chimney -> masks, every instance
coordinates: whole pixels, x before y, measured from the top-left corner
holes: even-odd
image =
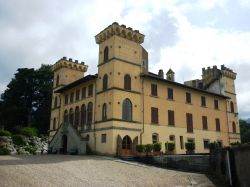
[[[164,79],[164,73],[162,69],[160,69],[158,73],[158,76],[163,79]]]

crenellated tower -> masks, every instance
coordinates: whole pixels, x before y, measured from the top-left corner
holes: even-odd
[[[55,91],[66,85],[75,81],[83,77],[85,72],[87,71],[88,66],[83,62],[79,63],[78,60],[73,61],[72,58],[66,59],[68,58],[64,57],[59,60],[52,66],[52,70],[54,74],[52,101],[51,110],[50,130],[56,130],[60,124],[59,123],[60,115],[61,97],[59,93],[55,93]]]

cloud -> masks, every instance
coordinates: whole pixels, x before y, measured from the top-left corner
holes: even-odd
[[[98,47],[95,43],[94,36],[115,21],[139,30],[146,35],[143,46],[149,51],[150,70],[156,72],[161,68],[166,72],[170,66],[176,73],[177,81],[182,81],[201,77],[201,67],[224,64],[234,69],[237,73],[236,87],[238,95],[239,111],[241,116],[250,116],[250,102],[247,97],[249,85],[247,79],[250,60],[250,26],[247,19],[250,15],[248,1],[244,0],[235,1],[221,0],[194,0],[190,1],[170,0],[160,0],[156,2],[149,0],[140,0],[136,1],[130,0],[99,0],[87,1],[77,0],[73,3],[69,1],[49,1],[11,0],[4,2],[0,0],[0,64],[1,68],[0,79],[0,94],[19,68],[24,67],[37,68],[42,64],[52,64],[63,56],[84,61],[89,65],[89,73],[97,73]]]

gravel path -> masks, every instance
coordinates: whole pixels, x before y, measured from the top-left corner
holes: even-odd
[[[112,158],[97,156],[81,156],[59,155],[39,155],[35,156],[0,156],[0,187],[7,186],[9,187],[20,186],[48,187],[53,186],[94,186],[108,187],[112,186],[116,187],[129,186],[141,186],[145,187],[150,186],[196,186],[214,186],[213,184],[205,175],[201,174],[169,170],[135,163],[127,162]]]

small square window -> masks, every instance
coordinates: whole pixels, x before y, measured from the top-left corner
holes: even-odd
[[[214,100],[214,107],[215,109],[219,109],[219,105],[218,100]]]
[[[101,143],[106,143],[106,141],[107,135],[105,134],[101,134]]]
[[[155,84],[151,84],[151,95],[153,96],[157,96],[158,95],[157,92],[157,85]]]
[[[172,88],[168,88],[168,99],[174,100],[173,99],[173,89]]]
[[[191,103],[191,93],[187,92],[186,93],[186,103]]]

